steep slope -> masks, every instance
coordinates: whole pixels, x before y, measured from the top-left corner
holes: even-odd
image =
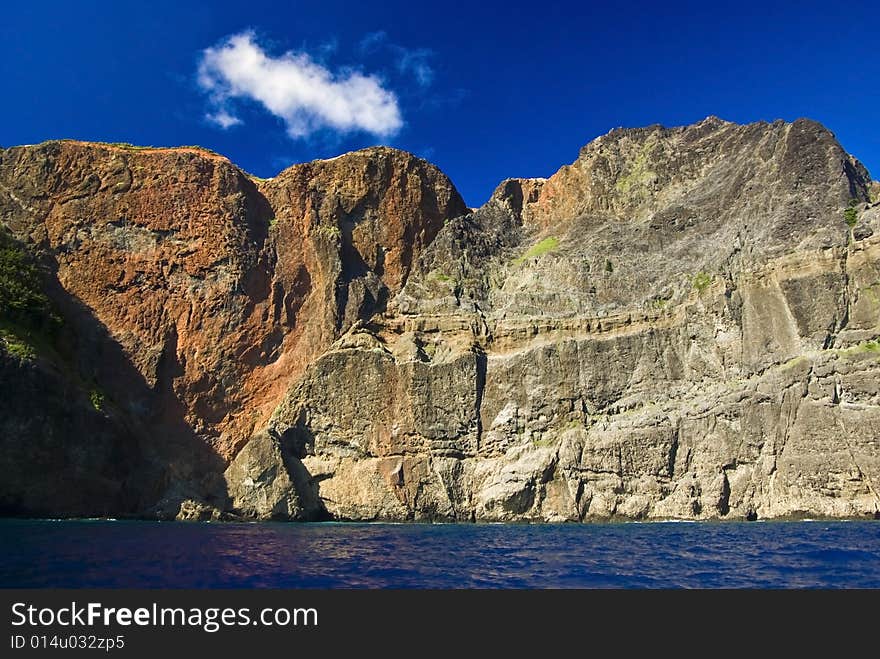
[[[386,314],[344,336],[304,374],[273,417],[269,433],[294,450],[314,480],[307,488],[333,516],[356,519],[575,520],[615,517],[773,517],[790,515],[869,516],[880,510],[880,347],[878,208],[870,206],[868,173],[818,124],[808,121],[740,126],[710,118],[689,128],[616,130],[585,146],[577,160],[547,180],[506,180],[486,206],[452,222],[441,231]]]
[[[29,510],[33,514],[52,516],[74,514],[87,510],[94,514],[108,514],[119,511],[134,512],[142,508],[143,498],[150,491],[149,480],[141,479],[136,487],[132,464],[137,461],[136,439],[113,410],[106,407],[102,392],[74,375],[67,360],[53,348],[65,328],[53,305],[43,292],[41,272],[31,256],[4,228],[0,227],[0,381],[3,385],[0,402],[0,470],[3,474],[3,486],[0,490],[0,515]],[[46,495],[49,482],[66,496],[48,502]],[[138,473],[147,477],[149,469],[143,468]],[[161,481],[154,471],[152,479]]]
[[[825,128],[807,120],[739,125],[710,118],[691,127],[616,130],[586,145],[575,162],[548,179],[508,179],[481,209],[469,211],[448,179],[431,164],[393,149],[375,148],[291,167],[271,180],[253,179],[220,156],[197,148],[155,149],[64,141],[0,150],[0,216],[15,264],[32,258],[47,300],[40,313],[59,318],[60,330],[41,334],[21,324],[6,297],[0,300],[0,460],[7,476],[0,483],[0,508],[7,514],[309,519],[585,520],[613,518],[731,518],[875,515],[880,509],[880,210],[876,184]]]
[[[0,152],[0,218],[25,248],[37,254],[47,273],[48,289],[66,323],[64,338],[72,364],[70,379],[91,383],[140,435],[139,462],[165,465],[160,481],[165,499],[154,508],[159,515],[178,515],[181,503],[193,498],[223,509],[225,493],[219,474],[251,433],[266,420],[291,379],[356,321],[380,309],[388,297],[397,293],[413,261],[448,219],[467,210],[452,184],[435,167],[406,153],[380,148],[292,167],[270,181],[254,182],[224,158],[197,148],[155,149],[71,142],[53,142]],[[68,496],[41,477],[37,464],[22,459],[24,478],[43,484],[44,502],[21,503],[22,512],[54,509]],[[27,436],[4,432],[2,448],[12,456]],[[82,514],[113,507],[97,497],[75,509]],[[84,480],[96,465],[88,461],[74,468]],[[17,388],[14,376],[3,381],[4,390]],[[10,501],[22,500],[16,492],[3,492]]]

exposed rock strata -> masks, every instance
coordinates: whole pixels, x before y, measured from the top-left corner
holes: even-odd
[[[269,181],[254,181],[222,157],[200,149],[151,149],[71,142],[52,142],[0,151],[0,219],[24,245],[41,258],[49,274],[48,288],[66,318],[65,340],[74,378],[106,393],[109,408],[118,409],[147,439],[144,458],[165,464],[166,495],[152,508],[157,515],[176,515],[181,502],[202,498],[223,507],[223,467],[266,421],[291,380],[352,324],[369,316],[399,290],[413,262],[449,218],[467,210],[448,178],[427,162],[391,149],[376,148],[292,167]],[[10,485],[0,498],[24,512],[51,509],[58,495],[36,470],[37,464],[24,460],[19,466],[47,498],[40,506],[27,504],[18,485]],[[85,514],[112,504],[97,496],[72,510]],[[9,431],[0,437],[2,454],[27,439]],[[81,466],[86,480],[93,464]]]
[[[710,118],[691,127],[615,130],[583,147],[577,160],[546,180],[509,178],[479,210],[469,212],[447,178],[426,162],[387,148],[292,167],[270,181],[253,181],[223,158],[199,151],[126,149],[69,142],[0,151],[0,218],[55,274],[54,295],[74,331],[66,355],[109,394],[124,431],[105,413],[105,450],[80,468],[106,467],[129,436],[126,475],[58,514],[79,514],[96,508],[115,489],[126,492],[128,510],[191,517],[567,521],[615,518],[731,518],[875,515],[880,509],[880,207],[867,171],[815,122],[738,125]],[[16,459],[30,480],[1,492],[7,507],[23,511],[52,509],[57,494],[27,456]],[[0,448],[14,456],[24,434],[39,432],[9,414]],[[848,204],[857,210],[852,228],[843,219]]]

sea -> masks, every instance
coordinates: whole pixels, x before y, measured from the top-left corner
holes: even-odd
[[[602,523],[554,525],[498,524],[214,523],[87,520],[57,521],[0,519],[0,586],[7,588],[420,588],[432,589],[479,588],[880,588],[880,522],[862,521]]]

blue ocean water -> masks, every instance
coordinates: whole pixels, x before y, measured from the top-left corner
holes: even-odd
[[[880,588],[880,522],[849,522],[668,523],[559,525],[491,525],[208,523],[0,520],[0,583],[3,587],[270,588],[733,588]]]

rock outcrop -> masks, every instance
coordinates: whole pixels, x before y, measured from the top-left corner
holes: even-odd
[[[107,410],[118,411],[132,429],[113,445],[138,443],[137,455],[162,471],[147,478],[166,492],[149,510],[162,516],[177,516],[180,505],[201,499],[221,509],[229,505],[222,472],[251,436],[263,426],[292,379],[353,324],[367,318],[398,292],[413,263],[447,220],[467,210],[448,178],[425,161],[392,149],[376,148],[292,167],[270,181],[253,180],[222,157],[198,148],[154,149],[64,141],[0,151],[0,219],[25,248],[37,256],[47,273],[47,290],[66,322],[60,360],[45,353],[28,362],[69,372],[74,388],[98,391]],[[68,510],[64,493],[43,477],[38,461],[22,460],[16,464],[29,488],[43,492],[43,502],[22,497],[22,487],[10,484],[0,496],[7,507],[27,513],[61,508],[68,513],[90,514],[119,504],[100,495]],[[30,443],[28,436],[11,431],[0,436],[0,455],[18,455],[19,443]],[[96,465],[87,461],[76,470],[86,481]],[[16,377],[9,376],[2,388],[16,388]],[[46,400],[48,415],[63,413]],[[65,439],[54,440],[63,451]]]
[[[880,510],[880,202],[866,170],[820,125],[807,120],[741,125],[712,118],[685,128],[618,129],[584,146],[577,160],[548,179],[507,179],[483,207],[470,212],[446,177],[428,163],[392,149],[376,148],[292,167],[269,181],[255,181],[219,156],[195,149],[162,150],[63,142],[0,151],[0,220],[47,271],[46,290],[66,325],[51,354],[3,358],[3,392],[28,382],[24,398],[40,401],[45,422],[27,423],[29,406],[12,403],[0,425],[0,456],[20,475],[0,487],[0,502],[10,513],[141,514],[195,518],[570,521],[616,518],[746,518],[877,515]],[[67,504],[43,468],[54,446],[58,455],[78,455],[64,481],[88,483]],[[107,398],[89,407],[90,389]]]

